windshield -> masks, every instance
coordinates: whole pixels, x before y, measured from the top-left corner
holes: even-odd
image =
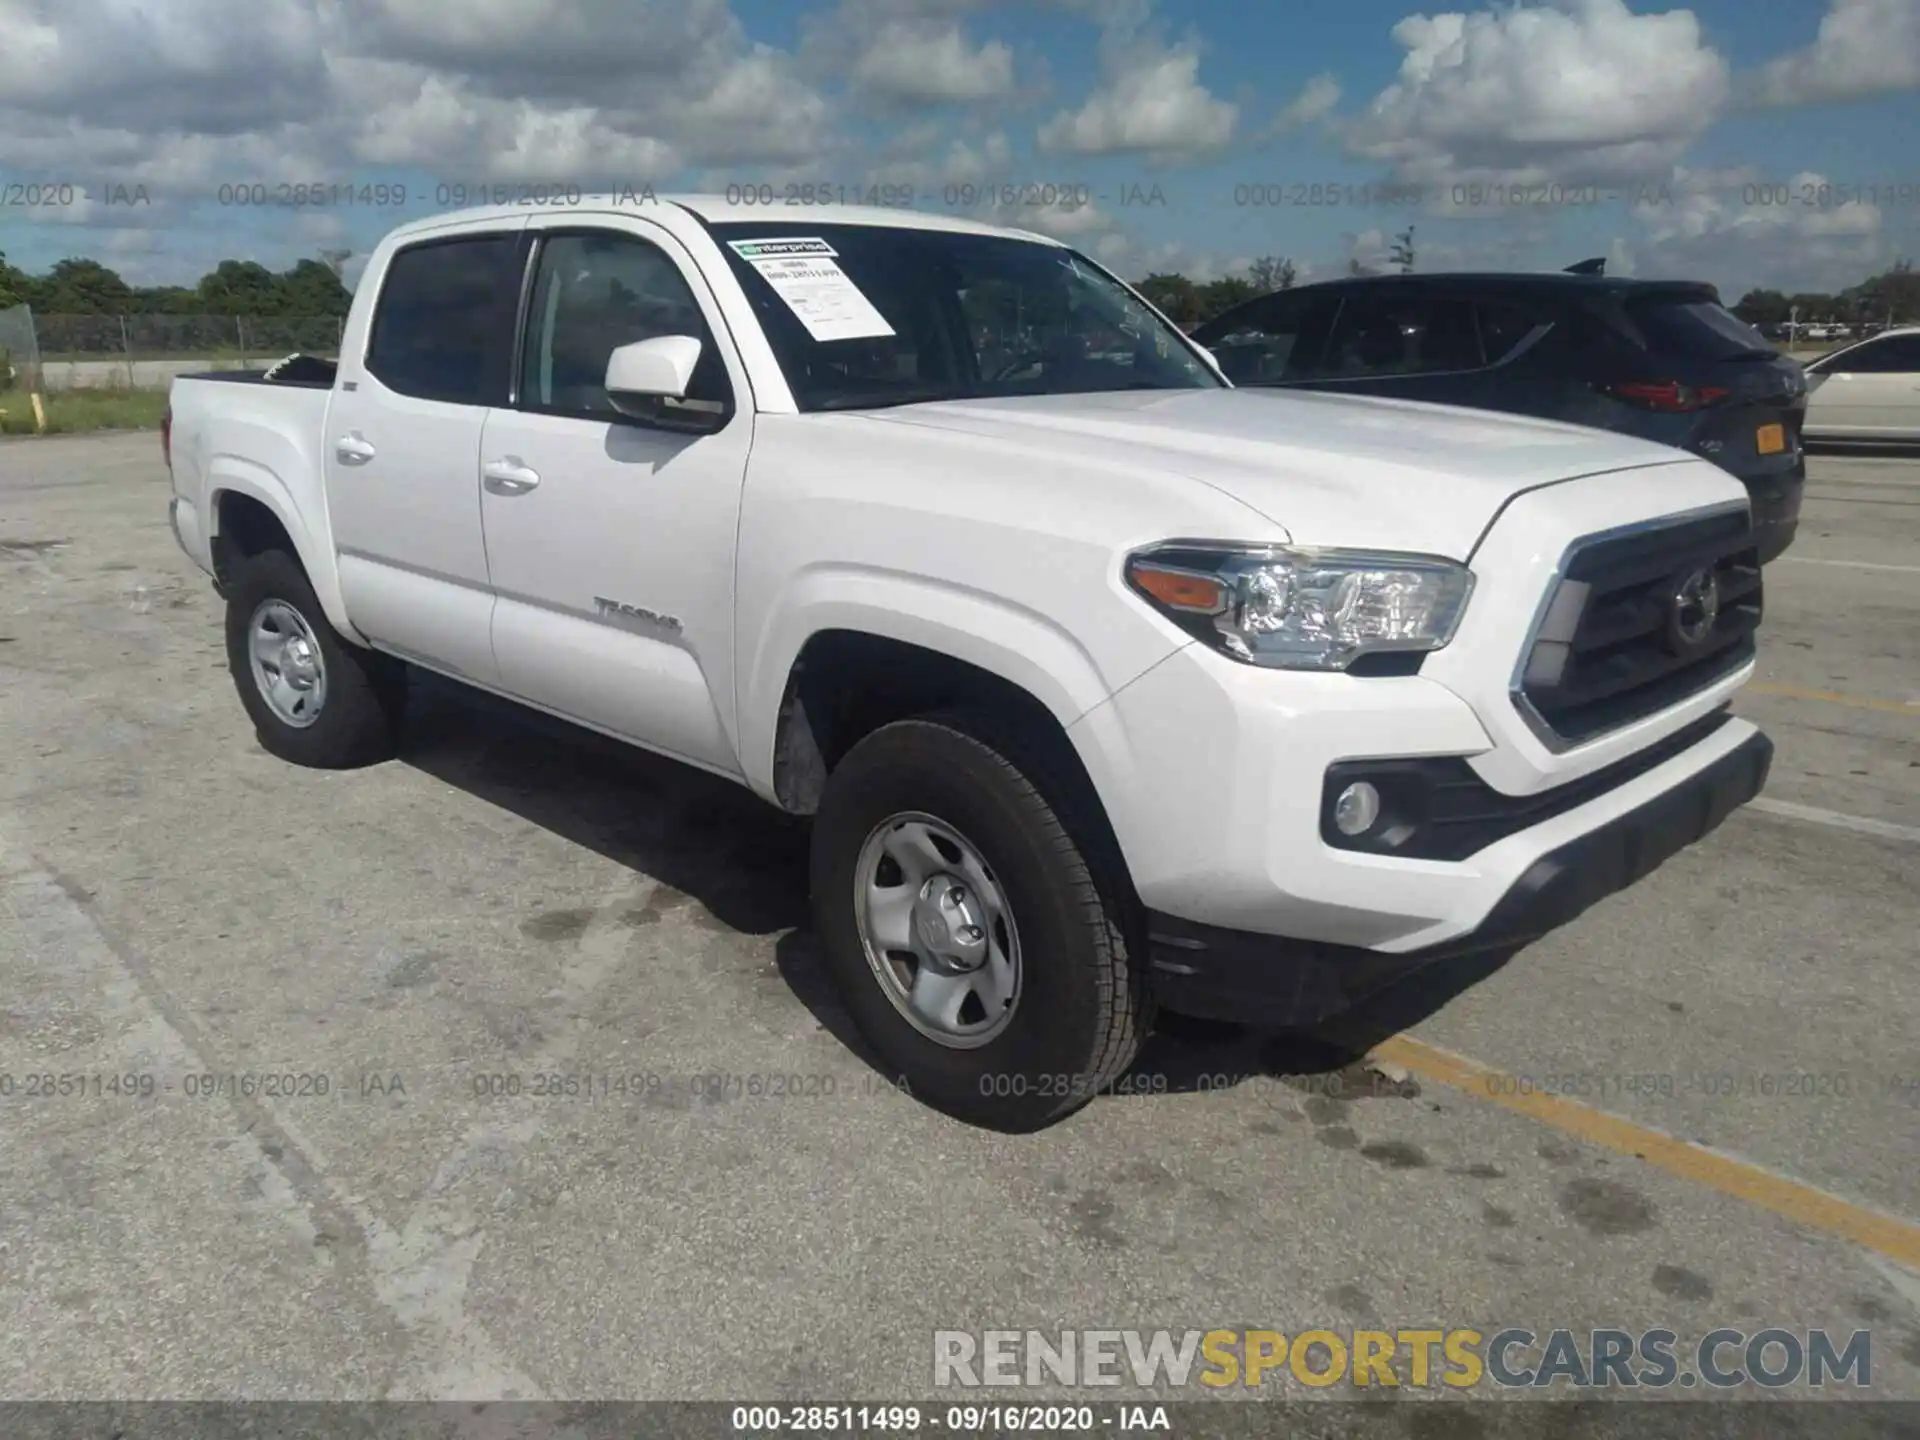
[[[1069,249],[1014,238],[884,226],[754,222],[711,225],[755,312],[802,411],[856,409],[929,401],[1150,389],[1223,388],[1224,383],[1183,337],[1098,266]]]

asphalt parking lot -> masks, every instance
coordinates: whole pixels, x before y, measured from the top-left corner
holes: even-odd
[[[226,674],[217,598],[172,542],[157,438],[145,435],[0,445],[0,1075],[19,1077],[0,1101],[0,1398],[933,1398],[932,1330],[1369,1326],[1871,1330],[1875,1398],[1920,1400],[1920,574],[1920,459],[1815,457],[1800,542],[1770,574],[1761,674],[1738,703],[1779,745],[1766,802],[1491,975],[1455,974],[1375,1018],[1383,1075],[1340,1045],[1174,1027],[1142,1061],[1157,1093],[1106,1097],[1048,1133],[1014,1138],[969,1130],[886,1088],[854,1050],[804,933],[804,835],[718,782],[435,685],[418,686],[402,760],[355,774],[296,770],[259,750]],[[135,1093],[27,1094],[29,1075],[131,1076]],[[534,1096],[538,1075],[585,1076],[594,1096]],[[292,1094],[231,1093],[212,1077],[270,1075]]]

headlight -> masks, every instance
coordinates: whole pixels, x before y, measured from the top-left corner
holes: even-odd
[[[1384,652],[1423,652],[1442,648],[1452,637],[1472,587],[1472,573],[1453,561],[1416,555],[1181,542],[1155,547],[1130,556],[1125,570],[1130,587],[1183,629],[1242,662],[1277,668],[1324,671],[1346,670],[1360,656]]]

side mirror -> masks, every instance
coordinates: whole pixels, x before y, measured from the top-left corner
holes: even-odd
[[[685,399],[702,352],[702,341],[691,335],[659,336],[618,347],[609,356],[604,382],[610,404],[623,415],[665,428],[705,432],[720,429],[727,417],[727,408],[722,402]]]

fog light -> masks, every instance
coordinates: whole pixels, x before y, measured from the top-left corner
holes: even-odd
[[[1343,835],[1354,837],[1364,834],[1375,824],[1380,814],[1380,796],[1375,786],[1366,782],[1357,782],[1346,787],[1338,796],[1334,808],[1334,824]]]

